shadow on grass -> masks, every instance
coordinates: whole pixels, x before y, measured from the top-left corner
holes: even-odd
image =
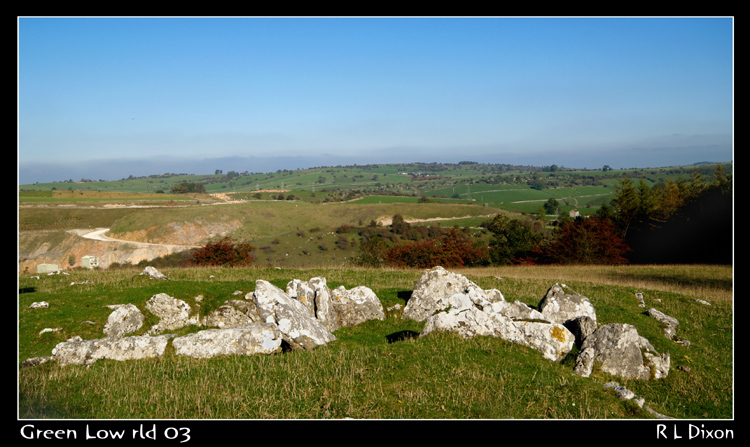
[[[386,340],[387,338],[388,343],[393,343],[401,341],[407,341],[405,340],[415,339],[419,336],[419,332],[414,331],[410,330],[403,330],[390,334],[386,335]]]
[[[694,276],[690,276],[676,272],[672,274],[663,272],[657,273],[631,272],[619,272],[612,275],[620,279],[624,278],[634,280],[649,281],[669,285],[687,287],[693,286],[703,288],[711,288],[719,290],[731,291],[733,286],[732,278],[718,278],[707,276],[708,275],[698,277]]]
[[[411,297],[412,293],[411,289],[406,291],[401,291],[397,292],[397,297],[404,300],[406,302],[408,302]]]

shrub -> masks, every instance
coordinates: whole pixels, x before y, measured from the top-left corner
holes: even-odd
[[[353,230],[352,226],[347,224],[344,224],[340,226],[334,231],[339,234],[349,233]]]
[[[390,247],[384,238],[377,236],[364,236],[361,244],[360,245],[360,251],[356,261],[357,264],[365,266],[376,267],[384,265],[386,261],[386,257]]]
[[[209,243],[203,247],[196,250],[190,260],[190,264],[194,265],[213,266],[246,266],[254,263],[254,258],[251,254],[254,247],[247,243],[236,243],[227,236],[217,241]]]
[[[396,245],[388,250],[385,256],[386,263],[393,266],[402,267],[431,268],[438,265],[449,268],[451,267],[484,265],[489,263],[489,254],[485,246],[473,244],[469,238],[455,228],[450,228],[438,238]]]
[[[349,240],[345,235],[341,234],[338,238],[336,242],[337,249],[338,248],[344,250],[349,248],[350,244]]]

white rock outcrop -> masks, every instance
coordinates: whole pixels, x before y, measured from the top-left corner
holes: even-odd
[[[440,266],[437,266],[431,269],[425,270],[415,285],[411,297],[409,298],[403,311],[403,318],[419,321],[424,321],[436,312],[442,310],[440,300],[456,293],[466,293],[473,290],[481,290],[481,288],[471,281],[462,275],[451,272]]]
[[[252,295],[253,300],[257,308],[262,321],[276,325],[284,336],[284,340],[288,343],[292,349],[309,350],[337,339],[326,326],[311,314],[306,306],[299,301],[290,297],[284,291],[265,280],[257,280],[255,290]]]
[[[365,286],[360,286],[347,290],[344,286],[340,286],[331,291],[332,301],[337,319],[338,326],[343,327],[349,327],[357,325],[370,320],[384,320],[385,316],[382,304],[376,294],[369,288]]]
[[[143,272],[139,274],[147,276],[152,279],[168,280],[168,277],[163,274],[154,267],[150,266],[148,266],[144,268]]]
[[[588,298],[575,292],[571,293],[565,292],[568,287],[564,284],[555,284],[550,288],[537,306],[538,310],[550,321],[556,322],[562,324],[581,316],[587,316],[596,321],[596,311]]]
[[[109,337],[119,338],[135,332],[142,327],[144,320],[144,316],[134,304],[117,305],[114,311],[110,314],[103,330],[105,334]]]
[[[160,319],[159,323],[150,329],[150,333],[154,334],[177,329],[190,325],[200,325],[200,320],[198,315],[191,316],[191,306],[184,301],[177,299],[165,293],[159,293],[151,297],[146,303],[146,309]]]
[[[584,377],[589,377],[595,364],[599,364],[603,372],[627,379],[638,379],[663,378],[668,374],[670,363],[670,357],[668,353],[659,355],[648,340],[638,334],[637,329],[632,325],[621,323],[612,323],[600,327],[585,339],[582,345],[581,350],[576,360],[575,373]]]
[[[82,340],[79,336],[58,344],[52,349],[52,357],[62,366],[73,364],[90,365],[100,359],[108,359],[122,361],[158,357],[163,355],[170,338],[175,337],[172,333],[153,337],[148,335],[117,338],[107,337],[102,339]]]
[[[201,326],[208,327],[227,328],[243,326],[260,321],[260,317],[253,302],[249,300],[228,300],[221,306],[206,316],[201,319]]]
[[[176,354],[198,358],[207,358],[226,355],[241,355],[270,354],[281,352],[282,334],[274,324],[259,322],[241,326],[223,329],[208,329],[176,338],[172,341]]]
[[[461,275],[449,272],[441,267],[436,267],[424,272],[420,279],[416,282],[414,291],[404,311],[404,316],[416,319],[424,317],[425,325],[419,337],[424,336],[436,331],[450,331],[455,332],[466,338],[477,336],[486,336],[497,337],[535,349],[542,353],[543,357],[552,361],[560,361],[571,351],[575,341],[573,334],[560,323],[547,321],[541,313],[520,302],[508,303],[497,289],[483,290],[477,285]],[[416,296],[417,303],[412,303]]]

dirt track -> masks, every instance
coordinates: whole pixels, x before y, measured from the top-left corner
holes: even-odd
[[[155,246],[171,248],[200,248],[200,246],[190,245],[181,245],[159,244],[132,241],[116,239],[106,236],[105,233],[109,232],[110,228],[99,228],[94,230],[88,229],[84,229],[68,230],[68,232],[76,234],[84,238],[99,241],[107,242],[124,243],[139,247],[153,247]]]

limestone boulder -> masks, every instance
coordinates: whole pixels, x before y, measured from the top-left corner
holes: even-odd
[[[637,299],[639,303],[639,307],[643,308],[646,305],[645,302],[643,293],[641,293],[639,292],[635,294],[636,298]]]
[[[576,346],[580,348],[587,337],[597,330],[597,322],[588,316],[584,315],[568,321],[565,323],[565,327],[574,335]]]
[[[175,337],[172,333],[153,337],[147,335],[116,338],[108,337],[102,339],[82,340],[79,336],[58,344],[52,349],[52,357],[62,366],[73,364],[90,365],[101,359],[108,359],[120,361],[135,360],[162,356],[168,344],[170,338]]]
[[[436,331],[449,331],[457,333],[465,338],[480,336],[498,337],[511,342],[521,344],[537,350],[546,358],[553,361],[560,361],[571,351],[575,338],[562,324],[543,321],[515,320],[497,310],[505,307],[498,306],[499,302],[489,303],[483,290],[473,289],[466,293],[455,293],[448,297],[437,301],[443,309],[427,318],[420,336],[425,336]]]
[[[404,317],[426,322],[420,336],[425,336],[436,331],[453,331],[465,338],[477,336],[499,337],[511,342],[525,345],[541,352],[544,357],[553,361],[560,361],[571,351],[575,338],[561,323],[551,322],[541,313],[518,301],[509,304],[498,289],[484,290],[464,276],[450,272],[441,267],[437,267],[425,271],[415,285],[413,293],[404,310]]]
[[[144,322],[144,316],[138,308],[134,304],[117,305],[114,310],[109,316],[107,322],[104,327],[103,332],[109,337],[119,338],[135,332],[141,328]]]
[[[243,326],[260,321],[260,316],[253,302],[245,300],[228,300],[221,306],[206,316],[201,319],[201,325],[206,327],[229,328]]]
[[[407,302],[401,317],[423,322],[429,317],[443,308],[442,300],[454,294],[482,290],[479,286],[462,275],[451,272],[439,266],[425,271],[416,282],[411,296]]]
[[[164,331],[177,329],[191,325],[200,325],[200,320],[197,315],[191,316],[191,306],[184,301],[174,298],[165,293],[159,293],[151,297],[146,303],[146,309],[160,319],[159,323],[150,329],[150,333],[160,333]]]
[[[271,354],[281,352],[281,348],[283,337],[277,326],[270,323],[256,322],[243,326],[219,329],[208,329],[176,338],[172,341],[176,354],[197,358],[206,358],[229,355],[242,355]]]
[[[455,332],[464,338],[471,338],[475,336],[485,336],[502,338],[512,342],[516,342],[522,339],[523,335],[510,318],[498,313],[486,312],[472,307],[464,310],[452,309],[434,314],[427,318],[420,337],[426,336],[434,332],[443,331]],[[455,294],[455,299],[461,299],[460,294]]]
[[[512,303],[505,301],[497,301],[492,304],[493,310],[515,320],[546,320],[546,317],[540,312],[517,300]]]
[[[658,310],[651,307],[645,314],[649,316],[656,319],[664,325],[669,326],[676,328],[680,323],[676,318],[669,316]]]
[[[523,335],[521,339],[515,342],[537,350],[547,359],[556,362],[562,361],[572,349],[575,342],[575,337],[566,327],[559,323],[553,323],[541,321],[517,321],[513,323],[520,331]]]
[[[288,283],[286,289],[288,295],[303,304],[307,310],[331,332],[339,328],[339,319],[334,306],[332,292],[328,286],[326,278],[320,277],[316,277],[306,281],[295,279]]]
[[[327,282],[326,278],[320,277],[315,277],[307,281],[315,293],[315,318],[319,321],[331,332],[339,328],[338,319],[334,306],[332,293],[331,289],[327,286]]]
[[[562,324],[581,316],[587,316],[596,322],[596,311],[588,298],[572,291],[568,292],[568,288],[563,284],[554,284],[547,292],[536,308],[550,321]]]
[[[148,266],[144,268],[144,270],[139,274],[147,276],[152,279],[167,280],[168,280],[168,277],[163,274],[154,267],[150,266]]]
[[[286,287],[286,292],[289,296],[298,300],[309,310],[311,314],[315,315],[315,291],[308,281],[304,281],[299,279],[294,279],[288,283]]]
[[[685,346],[689,346],[690,342],[677,336],[676,330],[680,323],[678,319],[665,314],[657,309],[651,308],[645,314],[658,320],[662,325],[665,337]]]
[[[332,290],[332,302],[338,321],[338,325],[342,327],[351,327],[370,320],[384,320],[385,316],[382,304],[376,294],[369,288],[365,286],[360,286],[347,290],[344,286],[340,286]]]
[[[644,352],[643,354],[645,363],[648,365],[651,370],[651,377],[655,379],[659,379],[667,377],[671,366],[671,356],[667,353],[659,355],[651,352]]]
[[[621,323],[612,323],[600,327],[585,339],[576,361],[575,372],[584,377],[589,377],[595,364],[599,364],[603,372],[627,379],[645,379],[665,377],[668,373],[669,365],[669,354],[659,355],[648,340],[638,334],[637,329],[632,325]]]
[[[257,280],[255,290],[252,295],[254,303],[258,310],[261,321],[277,325],[285,340],[292,349],[303,350],[309,350],[337,339],[325,325],[311,314],[306,306],[299,301],[290,297],[284,291],[265,280]]]

